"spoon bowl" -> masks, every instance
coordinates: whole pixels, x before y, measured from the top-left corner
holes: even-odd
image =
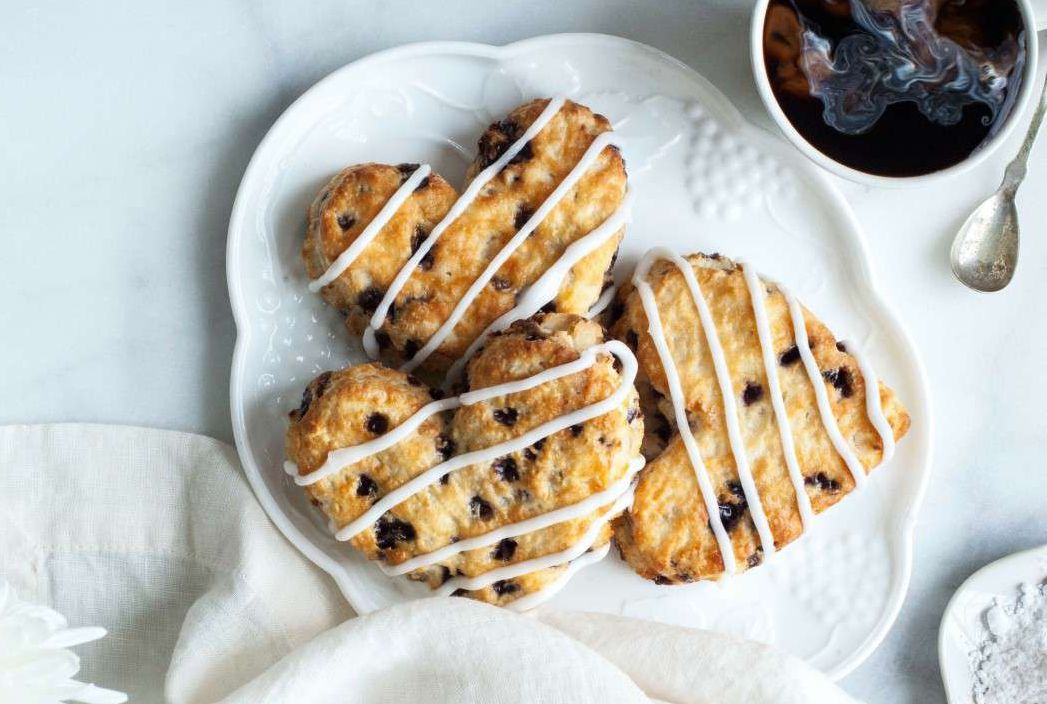
[[[950,254],[952,271],[963,284],[976,291],[985,292],[999,291],[1009,284],[1016,270],[1019,248],[1019,227],[1015,199],[1017,191],[1026,175],[1029,156],[1035,139],[1047,113],[1047,81],[1045,81],[1025,138],[1017,155],[1006,168],[1003,181],[999,189],[973,212],[956,235]]]
[[[1001,190],[987,199],[968,217],[954,241],[951,252],[952,271],[959,280],[971,289],[982,292],[997,292],[1009,284],[1015,272],[1019,251],[1019,229],[1018,216],[1013,195]]]

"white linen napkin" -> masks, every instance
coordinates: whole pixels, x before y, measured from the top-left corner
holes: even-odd
[[[201,436],[115,426],[60,425],[0,427],[0,572],[23,598],[54,607],[73,625],[103,625],[111,632],[105,640],[78,648],[84,666],[79,679],[129,692],[132,702],[168,702],[175,704],[311,702],[551,702],[592,703],[665,701],[683,704],[854,702],[818,672],[767,647],[722,635],[605,615],[550,611],[522,616],[464,599],[427,599],[355,619],[331,581],[283,539],[254,500],[231,447]]]

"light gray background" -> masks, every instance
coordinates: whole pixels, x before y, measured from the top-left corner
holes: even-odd
[[[227,388],[234,333],[223,270],[226,228],[234,194],[248,159],[270,124],[292,100],[329,71],[371,52],[414,40],[459,39],[498,44],[540,34],[571,31],[609,32],[649,43],[689,63],[719,87],[757,124],[770,127],[751,82],[747,48],[748,0],[562,0],[522,2],[331,0],[314,3],[234,0],[82,2],[0,1],[0,422],[86,421],[134,424],[192,431],[231,441]],[[873,261],[887,295],[913,334],[929,372],[936,416],[936,463],[919,528],[912,588],[898,623],[876,654],[843,683],[850,692],[871,702],[944,702],[937,666],[936,631],[946,601],[962,580],[985,562],[1047,541],[1047,415],[1042,411],[1047,382],[1043,361],[1047,351],[1047,146],[1040,145],[1020,201],[1026,236],[1019,273],[1009,290],[991,297],[971,294],[952,281],[946,262],[949,239],[972,206],[995,186],[1002,172],[1003,153],[975,172],[936,186],[902,190],[844,189],[867,232]]]

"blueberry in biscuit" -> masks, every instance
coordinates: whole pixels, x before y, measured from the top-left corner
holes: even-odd
[[[457,373],[482,344],[482,337],[539,311],[584,314],[603,292],[628,216],[625,166],[607,119],[568,99],[540,99],[523,104],[483,133],[462,194],[426,164],[361,164],[344,169],[325,185],[309,208],[302,254],[312,288],[346,316],[346,324],[353,335],[362,335],[370,358],[397,362],[407,371],[420,369],[442,374],[458,361]]]
[[[747,570],[800,536],[816,516],[865,483],[867,473],[890,457],[896,441],[906,434],[911,420],[893,391],[881,383],[857,350],[839,341],[782,286],[762,279],[748,266],[717,255],[682,256],[662,248],[649,251],[604,317],[612,335],[635,351],[640,367],[639,384],[649,432],[643,451],[650,462],[641,474],[632,507],[614,526],[621,555],[639,574],[660,584],[684,583]]]
[[[337,536],[379,564],[385,572],[425,582],[440,594],[464,596],[525,609],[552,595],[573,572],[607,554],[613,521],[631,502],[635,476],[642,466],[643,419],[633,381],[638,367],[632,353],[621,342],[604,340],[601,325],[572,314],[540,314],[492,335],[464,369],[464,394],[434,399],[425,385],[408,374],[372,362],[321,375],[307,386],[300,407],[292,412],[286,437],[287,469],[330,521]]]

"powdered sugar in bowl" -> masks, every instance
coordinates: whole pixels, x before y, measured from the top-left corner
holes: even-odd
[[[979,570],[960,587],[946,608],[939,635],[939,654],[942,676],[948,698],[952,704],[1041,704],[1047,700],[1047,545],[1006,557]]]
[[[976,704],[1033,704],[1047,701],[1047,582],[1039,585],[1025,583],[1020,586],[1018,597],[1010,599],[1000,598],[985,612],[986,629],[979,648],[970,654],[974,675],[974,700]]]

